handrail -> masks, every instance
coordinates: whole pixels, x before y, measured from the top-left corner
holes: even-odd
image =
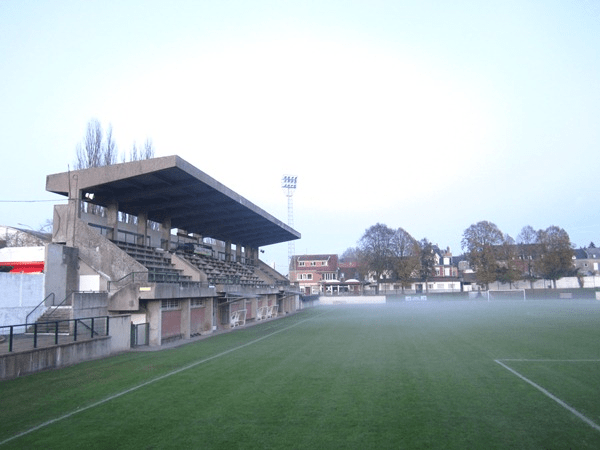
[[[123,287],[131,283],[135,282],[135,274],[144,275],[142,280],[138,280],[140,281],[154,283],[175,283],[198,284],[202,285],[202,282],[190,281],[187,276],[172,272],[156,272],[150,271],[146,272],[132,272],[115,281],[108,280],[108,288],[109,293],[114,285],[117,285],[131,276],[131,282],[118,287]]]
[[[135,274],[142,274],[146,275],[146,279],[149,272],[131,272],[119,279],[114,281],[110,280],[109,279],[107,288],[110,293],[112,283],[113,284],[115,284],[119,283],[129,277],[131,277],[131,282],[132,284],[135,280]],[[143,281],[147,281],[147,279],[145,280],[140,280]]]
[[[56,312],[57,308],[61,306],[62,304],[66,302],[66,301],[75,291],[70,291],[64,299],[57,305],[52,305],[55,306],[55,309],[50,312],[46,317],[48,318],[49,317]]]
[[[77,326],[77,321],[83,326],[89,330],[90,330],[92,339],[93,338],[95,334],[96,335],[100,336],[100,333],[94,329],[94,321],[95,317],[90,317],[92,318],[71,319],[76,321],[75,324],[75,329]],[[100,316],[99,318],[103,319],[101,318],[107,317],[107,329],[106,331],[108,335],[108,317],[110,316]],[[90,326],[84,321],[86,320],[90,320]]]
[[[53,304],[54,302],[55,295],[54,292],[52,292],[41,301],[31,312],[27,314],[25,323],[28,324],[28,319],[33,312],[40,306],[44,303],[46,302],[46,301],[49,297],[53,297]]]

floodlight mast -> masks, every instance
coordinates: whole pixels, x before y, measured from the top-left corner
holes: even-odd
[[[288,227],[289,225],[292,229],[294,225],[293,216],[293,202],[292,198],[297,185],[297,176],[284,175],[282,179],[282,187],[284,190],[288,200]],[[288,242],[288,267],[295,252],[295,248],[294,241],[292,240]]]

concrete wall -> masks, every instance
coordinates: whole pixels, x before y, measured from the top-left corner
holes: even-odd
[[[121,315],[119,316],[111,316],[109,323],[109,334],[111,337],[111,353],[117,353],[130,350],[131,344],[131,315]]]
[[[62,345],[28,350],[23,352],[11,353],[0,355],[0,379],[14,378],[23,375],[36,372],[47,369],[61,367],[92,359],[104,357],[109,355],[111,351],[110,345],[111,337],[103,337],[92,340],[74,342]]]
[[[57,244],[50,244],[46,246],[46,258],[45,271],[46,275],[45,282],[45,297],[54,292],[54,301],[57,305],[66,298],[68,293],[78,290],[78,275],[77,271],[78,263],[78,249]],[[52,306],[51,303],[46,306]]]
[[[91,227],[81,220],[77,220],[76,225],[75,246],[79,248],[79,257],[88,265],[105,278],[114,281],[118,280],[133,272],[145,272],[149,271],[145,267]]]
[[[91,292],[77,292],[73,294],[73,319],[104,316],[108,316],[108,294],[103,292],[89,293]]]
[[[131,317],[127,315],[110,317],[109,336],[101,337],[91,340],[72,342],[55,346],[33,349],[20,352],[8,353],[0,355],[0,379],[8,379],[44,370],[63,367],[85,361],[109,356],[109,355],[130,350],[130,337]]]
[[[6,273],[0,273],[0,326],[20,324],[25,323],[26,316],[30,312],[44,299],[44,282],[45,278],[44,274]],[[46,310],[43,304],[28,321],[33,322]]]

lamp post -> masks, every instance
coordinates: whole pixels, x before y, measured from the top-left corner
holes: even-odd
[[[293,202],[292,198],[297,185],[297,176],[284,175],[282,179],[282,188],[283,188],[288,200],[288,226],[293,227]],[[295,248],[294,241],[291,239],[288,243],[288,269],[292,258],[295,252]]]

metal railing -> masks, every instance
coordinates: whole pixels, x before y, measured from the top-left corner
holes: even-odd
[[[29,324],[23,324],[0,326],[0,335],[3,339],[0,342],[0,347],[4,345],[4,341],[7,341],[8,347],[8,352],[13,352],[17,346],[19,351],[48,346],[57,345],[60,343],[73,342],[83,339],[90,339],[109,335],[109,316],[94,317],[75,319],[70,319]]]
[[[136,281],[141,282],[148,282],[148,272],[132,272],[117,280],[113,281],[109,280],[108,283],[107,288],[109,292],[113,289],[119,289],[132,283]]]
[[[52,302],[54,305],[55,299],[55,294],[52,292],[47,296],[31,311],[27,314],[26,319],[26,323],[27,325],[30,316],[43,304],[51,297],[52,297]]]
[[[54,310],[50,311],[46,317],[48,318],[56,312],[58,308],[59,307],[63,305],[76,291],[70,291],[72,292],[68,293],[66,297],[57,305],[52,305],[54,306]]]

